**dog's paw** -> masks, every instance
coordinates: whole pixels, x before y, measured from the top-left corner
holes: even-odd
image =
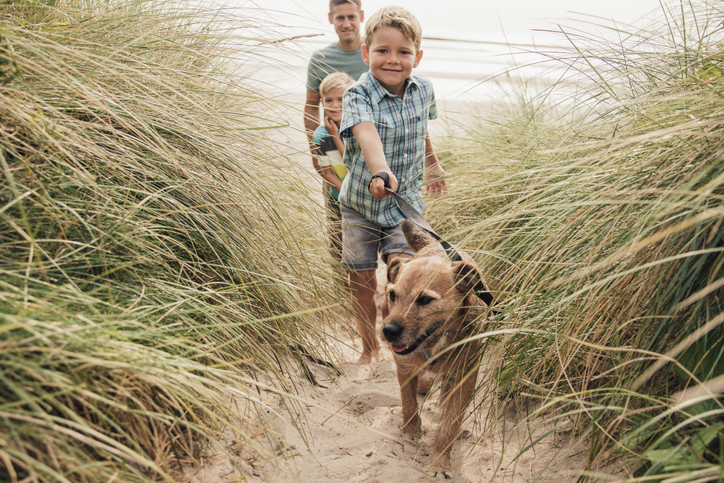
[[[413,439],[421,439],[424,435],[424,431],[421,426],[421,422],[419,418],[415,420],[411,420],[406,426],[401,427],[402,432]]]
[[[453,478],[454,474],[449,464],[448,465],[444,465],[433,463],[428,463],[425,467],[425,473],[432,477],[438,478],[449,479]]]
[[[452,470],[450,458],[449,454],[443,453],[437,453],[432,451],[425,467],[425,472],[434,477],[442,477],[445,479],[451,479],[454,475]]]
[[[402,428],[402,432],[407,436],[413,439],[414,440],[418,440],[422,439],[425,433],[421,428],[417,429],[410,427],[404,427],[406,428]]]

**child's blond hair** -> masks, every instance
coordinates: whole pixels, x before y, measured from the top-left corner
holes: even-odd
[[[323,79],[319,87],[319,93],[322,98],[329,92],[336,89],[346,90],[351,85],[355,82],[353,78],[344,72],[334,72]]]
[[[373,40],[375,32],[381,28],[386,27],[392,27],[398,30],[409,40],[413,42],[416,51],[420,50],[422,35],[422,30],[418,20],[410,11],[402,7],[396,6],[388,6],[380,9],[373,14],[367,21],[364,40],[365,46],[369,51]]]

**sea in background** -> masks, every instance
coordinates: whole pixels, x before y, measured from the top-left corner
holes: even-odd
[[[478,104],[521,95],[524,88],[529,96],[540,85],[555,82],[576,82],[574,73],[567,71],[567,65],[550,59],[575,55],[570,38],[581,48],[607,37],[621,37],[637,31],[665,13],[670,7],[658,0],[610,0],[606,2],[573,0],[550,0],[546,2],[523,0],[476,2],[468,0],[447,0],[441,3],[416,0],[394,0],[393,4],[404,6],[415,13],[423,27],[423,58],[415,73],[427,76],[433,83],[438,101],[459,104]],[[230,4],[241,9],[251,25],[260,28],[245,29],[245,36],[254,31],[258,36],[252,59],[247,58],[240,70],[247,79],[251,79],[270,94],[291,95],[304,99],[307,62],[312,52],[338,40],[327,18],[328,0],[275,0],[271,3],[242,0],[232,0]],[[367,17],[389,1],[362,0]]]

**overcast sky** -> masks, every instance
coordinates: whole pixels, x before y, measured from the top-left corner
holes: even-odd
[[[558,48],[548,49],[550,45],[563,45],[570,49],[570,43],[560,32],[561,27],[571,34],[581,33],[582,39],[574,39],[577,46],[601,33],[609,40],[618,41],[618,33],[610,29],[615,26],[624,32],[636,32],[640,28],[650,26],[653,19],[662,17],[662,3],[657,0],[376,0],[362,0],[367,18],[384,5],[399,5],[411,10],[420,20],[424,37],[466,41],[475,40],[485,43],[423,41],[424,59],[416,73],[432,78],[439,99],[457,99],[464,95],[498,95],[494,82],[490,82],[491,75],[502,82],[514,82],[515,78],[501,77],[497,74],[507,72],[515,59],[517,77],[528,79],[539,76],[541,68],[549,68],[550,62],[539,65],[541,58],[527,52],[536,51],[561,52]],[[282,91],[304,92],[306,67],[311,52],[337,39],[327,18],[328,0],[217,0],[256,10],[251,15],[255,18],[272,22],[275,36],[295,38],[306,35],[322,35],[308,40],[302,38],[285,44],[286,50],[269,49],[263,62],[256,66],[255,77]],[[679,5],[680,0],[660,0],[665,5]]]
[[[624,24],[632,23],[661,10],[660,0],[438,0],[363,0],[363,8],[368,16],[384,5],[396,4],[410,9],[421,20],[424,36],[508,42],[530,42],[535,38],[536,42],[546,41],[547,36],[534,30],[556,29],[556,24],[567,26],[581,25],[582,19],[611,25],[611,20]],[[239,5],[255,5],[267,9],[272,9],[293,14],[283,17],[287,23],[297,22],[300,27],[316,28],[325,32],[333,32],[326,18],[328,0],[234,0]],[[598,20],[594,17],[601,17],[606,20]],[[592,30],[596,27],[589,25]]]

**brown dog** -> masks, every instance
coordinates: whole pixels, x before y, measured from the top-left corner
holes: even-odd
[[[393,262],[388,268],[383,329],[383,334],[394,354],[403,410],[403,432],[415,439],[423,434],[418,410],[417,395],[418,376],[425,370],[435,371],[442,386],[439,404],[442,409],[442,416],[426,468],[431,473],[449,478],[452,474],[450,456],[453,443],[459,434],[462,421],[475,389],[480,345],[475,342],[468,342],[446,351],[448,347],[471,336],[471,323],[485,312],[485,306],[473,292],[485,288],[480,273],[471,257],[461,252],[462,261],[451,262],[441,245],[411,222],[406,221],[401,225],[408,244],[416,253],[414,258]]]

